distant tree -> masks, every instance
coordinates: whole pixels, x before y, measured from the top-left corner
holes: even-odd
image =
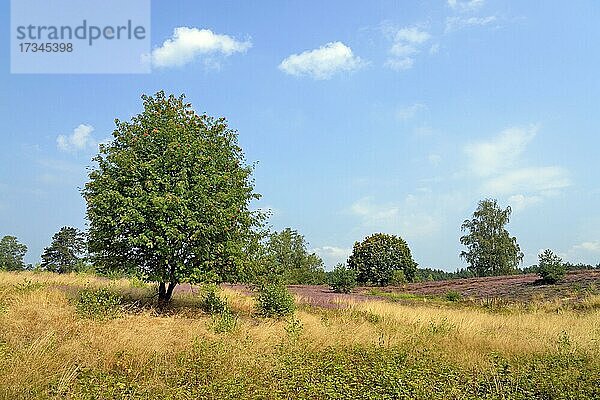
[[[265,246],[266,256],[265,261],[271,276],[280,277],[284,284],[320,284],[324,283],[326,278],[321,258],[316,253],[309,253],[307,249],[308,245],[303,235],[290,228],[286,228],[280,232],[274,232],[269,236]]]
[[[498,205],[496,200],[487,199],[479,202],[478,206],[471,219],[463,222],[461,230],[468,233],[460,238],[460,242],[467,247],[467,251],[462,251],[460,255],[469,265],[468,269],[478,276],[501,275],[514,273],[524,257],[515,237],[511,237],[505,227],[509,222],[512,208],[501,209]]]
[[[78,265],[82,259],[86,249],[86,243],[85,236],[78,228],[64,226],[57,233],[53,235],[51,244],[43,250],[41,267],[45,270],[58,273],[66,273],[75,271]]]
[[[357,282],[364,284],[370,284],[383,286],[389,284],[394,276],[394,271],[403,271],[406,280],[410,282],[414,281],[417,265],[412,258],[410,250],[406,242],[398,236],[380,233],[376,233],[366,238],[361,242],[354,243],[353,251],[348,260],[348,266],[357,272]]]
[[[538,272],[540,276],[545,283],[555,283],[563,279],[566,272],[565,266],[563,263],[561,258],[553,253],[550,249],[547,249],[538,256]]]
[[[89,221],[89,247],[94,264],[103,272],[117,271],[134,272],[145,280],[158,282],[158,296],[160,303],[169,301],[176,285],[181,282],[236,281],[245,273],[245,253],[254,237],[254,228],[262,223],[262,213],[250,211],[249,202],[261,196],[253,192],[252,167],[246,166],[243,153],[237,142],[237,133],[228,127],[225,119],[196,114],[191,105],[184,102],[184,97],[167,96],[161,91],[152,96],[142,96],[144,111],[127,122],[117,120],[112,142],[100,146],[100,153],[94,159],[98,166],[90,172],[83,194],[87,203],[87,217]]]
[[[0,270],[9,271],[16,271],[25,269],[24,257],[27,251],[27,246],[18,242],[17,238],[14,236],[4,236],[0,241]]]
[[[334,292],[341,293],[350,293],[352,289],[356,286],[356,271],[352,269],[348,268],[342,264],[338,264],[328,275],[328,283],[330,287]]]

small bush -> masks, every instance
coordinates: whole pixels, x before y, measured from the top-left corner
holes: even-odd
[[[203,287],[202,292],[200,299],[200,306],[202,309],[204,311],[211,314],[221,314],[229,311],[229,307],[226,299],[221,298],[218,293],[220,289],[217,285],[210,284]]]
[[[212,316],[211,325],[212,330],[216,333],[224,333],[234,331],[238,324],[238,316],[232,312],[229,307],[220,313]]]
[[[296,343],[302,333],[304,327],[301,321],[293,316],[289,319],[285,330],[289,339],[291,343]]]
[[[539,275],[545,283],[553,284],[563,279],[566,272],[565,264],[564,266],[561,258],[554,254],[551,250],[548,249],[538,256],[539,260],[539,264],[538,269]]]
[[[79,315],[86,318],[97,319],[99,320],[117,318],[121,313],[122,309],[122,297],[106,288],[94,289],[85,289],[80,292],[76,302],[76,310]]]
[[[284,285],[270,283],[272,284],[265,284],[260,290],[256,299],[256,307],[259,314],[265,317],[280,317],[289,315],[293,313],[295,309],[294,297]]]
[[[353,288],[356,287],[356,272],[352,270],[339,263],[329,275],[329,285],[331,289],[335,292],[340,293],[350,293]]]
[[[445,298],[447,301],[456,302],[461,300],[462,298],[462,297],[461,293],[458,292],[453,290],[449,290],[445,295]]]

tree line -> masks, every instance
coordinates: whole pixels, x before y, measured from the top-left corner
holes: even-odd
[[[86,234],[73,227],[64,227],[52,237],[51,244],[43,251],[40,269],[60,273],[91,270],[104,275],[119,274],[134,275],[147,281],[157,282],[159,300],[168,301],[178,283],[227,282],[278,282],[282,284],[327,284],[344,292],[355,284],[384,285],[408,282],[533,272],[533,267],[518,269],[524,257],[516,240],[506,229],[511,213],[510,207],[502,209],[494,198],[480,201],[472,217],[463,222],[460,243],[466,247],[459,255],[469,264],[467,268],[452,272],[418,267],[406,242],[399,236],[377,232],[354,244],[349,260],[326,273],[321,258],[308,250],[308,243],[300,233],[290,228],[270,233],[266,226],[267,214],[250,208],[250,203],[261,196],[254,191],[253,165],[248,165],[237,139],[237,132],[229,128],[226,120],[196,113],[184,96],[176,97],[160,91],[153,96],[142,96],[143,111],[128,121],[116,121],[112,142],[101,144],[82,194],[87,204],[86,212],[89,228]],[[23,260],[27,248],[12,235],[0,239],[0,270],[17,270],[25,268]],[[549,265],[560,265],[561,270],[580,266],[563,263],[549,250],[541,254],[537,272]]]

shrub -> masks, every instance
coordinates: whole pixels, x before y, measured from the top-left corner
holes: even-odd
[[[102,288],[98,289],[86,289],[81,291],[78,296],[76,303],[76,311],[80,316],[88,318],[102,320],[115,318],[119,316],[122,310],[122,297],[106,288]]]
[[[357,272],[357,282],[362,283],[384,286],[389,284],[392,279],[394,271],[401,270],[408,281],[413,281],[416,273],[417,265],[412,258],[410,250],[406,242],[398,236],[378,233],[365,238],[362,242],[357,242],[354,244],[353,251],[348,260],[348,267]]]
[[[339,263],[329,275],[329,285],[334,292],[341,293],[350,293],[353,288],[356,287],[356,272],[353,270],[348,268]]]
[[[551,250],[548,249],[538,256],[539,263],[538,270],[539,275],[545,283],[555,283],[563,279],[566,272],[565,264],[564,266],[561,258],[554,254]]]
[[[293,313],[295,309],[294,297],[284,285],[271,283],[269,284],[265,284],[260,290],[256,300],[256,307],[259,314],[266,317],[279,317],[289,315]]]
[[[449,290],[445,295],[445,298],[447,301],[456,302],[462,299],[462,297],[461,293],[458,292],[453,290]]]
[[[200,307],[206,312],[212,314],[222,314],[229,311],[229,307],[226,299],[221,298],[218,293],[220,289],[217,285],[211,284],[203,286],[202,293],[200,299]]]

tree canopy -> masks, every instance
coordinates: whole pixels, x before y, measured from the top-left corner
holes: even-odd
[[[89,221],[89,247],[92,258],[100,270],[124,270],[136,273],[147,280],[159,282],[159,300],[168,301],[176,284],[181,282],[234,281],[243,273],[243,254],[253,234],[253,228],[261,224],[262,215],[249,209],[250,200],[260,198],[254,191],[251,177],[253,168],[245,164],[243,153],[237,141],[237,133],[228,127],[225,119],[198,115],[184,97],[167,96],[161,91],[152,96],[142,96],[144,111],[127,122],[117,120],[112,142],[100,146],[100,152],[94,159],[98,166],[90,172],[83,194],[87,202],[87,217]]]
[[[326,278],[321,258],[316,253],[309,253],[307,249],[307,243],[303,235],[290,228],[286,228],[280,232],[275,232],[270,235],[265,245],[265,250],[266,254],[265,261],[270,273],[281,278],[285,284],[321,284],[325,282]]]
[[[20,243],[15,236],[4,236],[0,241],[0,270],[13,271],[21,270],[25,268],[24,257],[27,251],[27,246]]]
[[[77,228],[64,226],[57,233],[53,235],[51,245],[45,248],[42,257],[41,267],[48,271],[60,273],[68,273],[76,270],[78,262],[82,259],[86,249],[85,235]]]
[[[406,280],[412,282],[415,276],[417,265],[414,261],[407,243],[399,236],[380,233],[376,233],[366,238],[361,242],[354,243],[353,251],[348,260],[348,266],[357,272],[357,282],[365,284],[371,284],[384,286],[390,283],[396,271],[402,271]]]
[[[500,208],[495,199],[486,199],[479,202],[472,218],[464,221],[460,229],[467,233],[460,238],[460,242],[467,247],[467,251],[462,251],[460,255],[469,265],[468,269],[478,276],[501,275],[514,273],[523,259],[523,255],[515,237],[511,237],[505,226],[509,223],[511,212],[510,206],[505,209]]]

